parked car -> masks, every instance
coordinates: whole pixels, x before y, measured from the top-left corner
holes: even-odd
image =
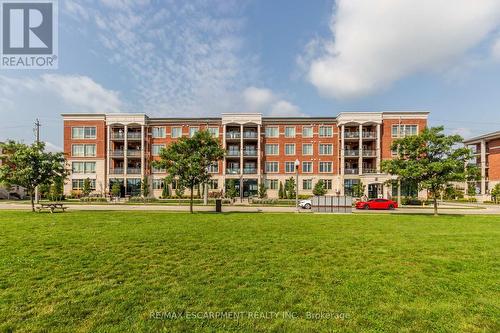
[[[312,205],[312,201],[309,199],[305,199],[307,200],[301,200],[299,203],[299,207],[300,207],[304,209],[311,209]]]
[[[373,200],[365,201],[360,201],[356,203],[356,209],[360,209],[371,210],[369,209],[378,210],[393,210],[398,207],[398,206],[397,202],[391,200],[385,199],[371,199]]]

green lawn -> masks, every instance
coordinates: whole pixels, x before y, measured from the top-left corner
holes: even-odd
[[[68,332],[132,332],[145,331],[184,332],[241,331],[310,332],[314,331],[471,332],[498,332],[500,328],[500,264],[500,216],[461,216],[355,215],[271,214],[193,214],[146,212],[73,212],[62,214],[35,214],[24,212],[0,212],[0,331],[30,332],[41,331]],[[240,318],[203,319],[207,312]],[[309,312],[333,318],[311,319]],[[177,319],[168,319],[172,312],[179,314]]]

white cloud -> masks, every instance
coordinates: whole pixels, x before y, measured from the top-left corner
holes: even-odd
[[[242,94],[245,106],[245,110],[251,112],[258,112],[273,116],[302,116],[305,115],[301,112],[299,107],[283,99],[282,99],[271,90],[266,88],[260,88],[252,86],[245,89]]]
[[[281,100],[277,102],[272,106],[270,113],[271,116],[304,116],[304,115],[297,106],[290,103],[290,102],[283,100]]]
[[[492,51],[492,56],[495,61],[500,61],[500,38],[499,38],[495,40],[496,41],[492,44],[491,53]]]
[[[338,0],[330,25],[332,39],[320,41],[322,51],[314,57],[307,56],[311,47],[317,44],[309,44],[304,58],[299,57],[298,62],[303,64],[304,59],[310,60],[308,74],[309,80],[323,95],[339,98],[352,98],[370,94],[388,87],[396,80],[420,71],[431,71],[445,69],[459,60],[473,47],[485,39],[500,23],[500,1],[496,0],[378,0]]]

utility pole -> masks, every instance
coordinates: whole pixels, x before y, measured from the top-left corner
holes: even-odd
[[[38,118],[37,118],[34,125],[35,125],[34,132],[35,130],[36,142],[37,144],[40,143],[40,129],[41,125]],[[39,186],[35,187],[35,200],[38,205],[39,202],[39,196],[38,187]]]

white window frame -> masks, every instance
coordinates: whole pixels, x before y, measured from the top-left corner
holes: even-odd
[[[312,190],[313,188],[312,179],[303,179],[302,182],[302,189],[305,190]],[[306,181],[309,185],[307,187],[303,185]]]
[[[152,138],[166,138],[166,128],[163,126],[156,126],[152,127]],[[159,134],[161,135],[158,135]]]
[[[151,147],[151,152],[152,156],[159,156],[159,154],[162,148],[164,148],[167,146],[164,144],[152,144]],[[157,152],[155,152],[155,147],[159,147]]]
[[[293,161],[285,161],[285,173],[295,173],[295,162]],[[291,165],[291,169],[290,167]]]
[[[319,153],[319,155],[333,155],[333,144],[331,144],[319,143],[318,149]],[[326,147],[324,146],[329,147],[329,152],[325,153],[326,152],[322,151],[322,147]]]
[[[266,155],[274,156],[275,155],[279,155],[279,144],[266,144],[265,147],[265,151]],[[268,152],[268,147],[270,147],[272,146],[277,148],[275,152],[273,148],[273,152]]]
[[[73,157],[96,157],[97,153],[97,148],[96,144],[72,144],[71,155]],[[75,154],[75,150],[74,150],[76,146],[84,147],[83,148],[83,153],[84,154],[80,155]],[[88,154],[87,152],[87,148],[93,146],[93,154]]]
[[[182,136],[182,127],[180,126],[174,126],[172,127],[171,128],[171,138],[181,138]],[[174,136],[174,129],[177,130],[178,128],[179,132],[179,135]]]
[[[164,187],[164,179],[153,179],[152,184],[152,189],[155,190],[162,190]]]
[[[71,138],[74,139],[96,139],[97,137],[97,130],[96,126],[75,126],[71,128]],[[74,134],[74,129],[81,129],[82,131],[83,136],[81,137],[76,137]],[[93,129],[94,134],[91,136],[87,136],[86,131],[88,129]]]
[[[285,155],[292,156],[294,156],[296,153],[296,147],[295,143],[286,143],[285,146]],[[292,147],[293,145],[293,152],[287,152],[287,147]]]
[[[218,132],[220,131],[219,127],[215,127],[211,126],[213,127],[208,127],[208,129],[209,133],[213,136],[211,137],[218,138],[220,133]]]
[[[318,132],[319,136],[319,137],[323,138],[328,137],[333,137],[333,126],[319,126]],[[324,133],[322,133],[322,130],[327,130],[325,129],[329,129],[330,133],[327,135]]]
[[[321,173],[332,173],[333,171],[333,162],[329,161],[320,161],[319,163],[319,167],[318,172]],[[330,165],[329,171],[324,171],[324,167],[323,169],[322,167],[322,165]],[[322,172],[322,168],[323,170]]]
[[[275,161],[266,161],[265,164],[265,169],[266,173],[279,173],[279,162]],[[276,170],[274,170],[275,169],[274,167],[272,168],[273,170],[271,170],[271,168],[268,167],[272,165],[273,166],[276,166]]]
[[[278,190],[279,188],[279,184],[278,179],[266,179],[265,181],[265,185],[267,189],[274,190]]]
[[[200,127],[198,126],[190,126],[189,129],[189,136],[190,138],[194,137],[194,136],[198,131],[199,133]],[[194,132],[191,131],[194,130]]]
[[[314,134],[314,130],[313,126],[302,126],[302,137],[305,138],[312,138]],[[310,135],[305,135],[304,133],[304,129],[306,129],[310,130]]]
[[[296,136],[296,127],[294,126],[285,126],[285,133],[284,133],[286,138],[295,138]],[[289,130],[293,131],[291,132],[293,133],[288,133]]]
[[[278,138],[279,136],[279,127],[277,126],[266,126],[265,129],[265,137],[268,138]],[[271,135],[271,131],[272,130],[274,134],[275,131],[275,135]]]
[[[304,161],[300,164],[302,164],[302,173],[313,173],[313,171],[314,163],[311,161]],[[310,171],[306,171],[304,168],[305,165],[310,165]]]
[[[314,147],[312,143],[305,143],[303,144],[302,145],[302,155],[305,156],[309,156],[313,155],[314,151]],[[307,153],[304,151],[304,147],[307,147],[305,146],[310,147],[310,151],[311,152]]]
[[[325,189],[328,190],[332,190],[333,186],[333,183],[332,179],[320,179],[323,181]],[[329,185],[329,186],[327,185],[328,183]]]

